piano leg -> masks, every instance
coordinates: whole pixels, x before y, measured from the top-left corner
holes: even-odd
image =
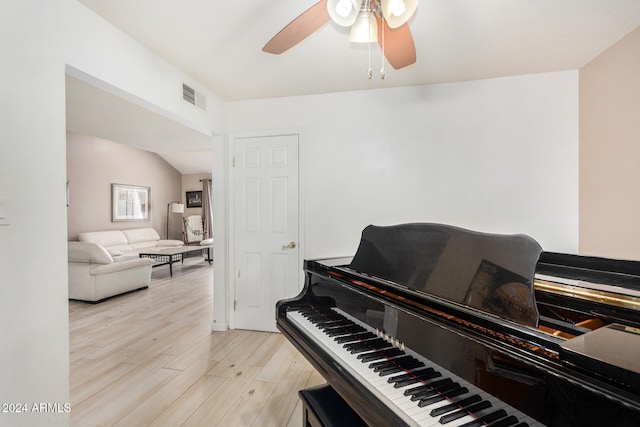
[[[328,384],[317,386],[299,391],[299,395],[303,403],[303,427],[330,427],[349,426],[357,427],[362,426],[366,427],[366,424]]]

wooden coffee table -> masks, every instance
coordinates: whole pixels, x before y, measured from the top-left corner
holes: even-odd
[[[139,253],[139,258],[149,258],[154,260],[153,267],[169,264],[170,274],[172,278],[172,264],[179,261],[184,263],[184,255],[187,254],[197,252],[207,251],[207,256],[206,260],[212,265],[211,250],[213,247],[212,245],[206,246],[198,246],[163,247],[144,248]]]

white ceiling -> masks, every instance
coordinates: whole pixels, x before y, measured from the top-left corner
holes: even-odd
[[[348,29],[329,23],[294,48],[280,55],[261,52],[262,46],[284,26],[314,4],[317,0],[253,0],[237,1],[203,0],[160,1],[154,0],[78,0],[102,17],[210,89],[222,99],[228,101],[440,83],[563,70],[580,68],[640,24],[640,0],[420,0],[416,14],[409,22],[417,50],[417,62],[399,71],[386,66],[386,79],[380,79],[381,53],[377,45],[371,47],[371,61],[375,76],[370,81],[367,76],[369,48],[348,42]]]

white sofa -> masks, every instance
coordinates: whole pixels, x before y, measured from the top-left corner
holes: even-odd
[[[140,250],[146,248],[165,246],[166,247],[178,247],[184,244],[181,240],[162,240],[156,231],[152,228],[135,228],[131,229],[102,231],[96,231],[79,233],[78,240],[82,242],[97,243],[107,250],[110,255],[117,259],[121,256],[124,257],[137,257]]]
[[[107,298],[127,292],[148,287],[150,280],[153,261],[147,258],[123,258],[116,262],[104,247],[96,243],[82,242],[68,242],[68,259],[69,299],[80,300],[90,302],[99,302]]]

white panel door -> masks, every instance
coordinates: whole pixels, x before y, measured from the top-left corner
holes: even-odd
[[[235,327],[241,329],[275,331],[275,305],[278,300],[293,297],[299,293],[298,206],[298,135],[274,136],[239,138],[234,139],[234,177],[235,197],[234,216],[235,252],[234,256],[235,274]]]

